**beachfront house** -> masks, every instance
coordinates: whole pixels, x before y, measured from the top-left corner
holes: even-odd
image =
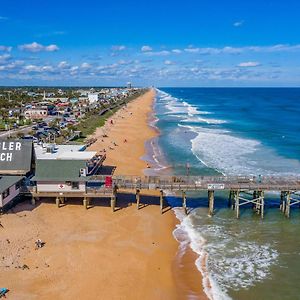
[[[14,205],[19,199],[20,194],[22,185],[32,173],[34,167],[33,156],[32,154],[33,150],[32,142],[27,140],[0,140],[0,211],[2,212],[8,209]]]
[[[35,145],[36,165],[36,170],[35,175],[32,179],[36,184],[36,190],[35,192],[41,196],[46,195],[50,197],[58,196],[66,193],[71,194],[79,194],[85,193],[89,185],[88,182],[92,176],[103,174],[103,170],[102,166],[105,156],[99,155],[93,151],[86,151],[82,146],[74,145]]]
[[[25,176],[0,176],[0,213],[7,210],[8,209],[15,205],[15,204],[19,199],[20,191],[23,183],[24,177]]]

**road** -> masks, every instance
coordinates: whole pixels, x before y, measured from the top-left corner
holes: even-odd
[[[0,133],[0,137],[1,139],[5,139],[11,136],[15,136],[16,134],[21,133],[25,135],[29,133],[31,130],[32,125],[28,125],[30,126],[23,126],[19,128],[10,130],[8,131],[4,131]]]

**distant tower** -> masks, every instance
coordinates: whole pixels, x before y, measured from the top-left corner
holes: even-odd
[[[46,94],[44,89],[44,93],[43,100],[47,99],[46,98]]]
[[[132,87],[132,86],[131,82],[127,82],[127,88],[131,89]]]

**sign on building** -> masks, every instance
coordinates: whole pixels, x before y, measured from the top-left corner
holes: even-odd
[[[27,140],[5,140],[0,139],[0,175],[25,175],[31,170],[32,154],[33,149],[32,142]]]

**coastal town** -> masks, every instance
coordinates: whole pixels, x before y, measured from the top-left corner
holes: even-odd
[[[8,138],[15,137],[30,140],[37,142],[52,142],[56,143],[75,142],[83,142],[86,135],[91,134],[100,124],[120,107],[124,105],[129,101],[143,92],[144,89],[132,88],[130,82],[126,88],[43,88],[39,87],[25,88],[20,87],[14,88],[4,87],[0,88],[0,138]]]

